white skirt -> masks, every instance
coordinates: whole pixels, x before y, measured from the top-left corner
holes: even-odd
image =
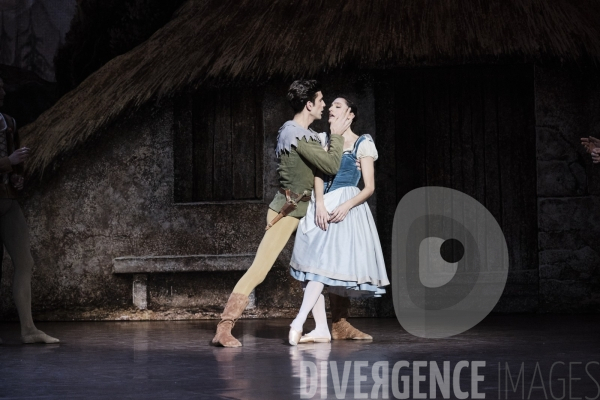
[[[301,281],[317,280],[329,286],[328,291],[345,296],[379,296],[386,291],[382,287],[389,284],[378,234],[371,212],[366,202],[351,209],[343,221],[329,224],[326,232],[322,230],[315,224],[315,202],[313,194],[305,217],[301,219],[297,232],[291,262],[291,275]],[[356,186],[338,188],[324,195],[324,201],[327,211],[331,212],[339,205],[356,196],[360,191]]]

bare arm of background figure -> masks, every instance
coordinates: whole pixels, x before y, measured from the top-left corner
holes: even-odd
[[[593,163],[600,163],[600,139],[590,136],[586,138],[581,138],[581,143],[584,147],[587,153],[591,154],[592,159]]]

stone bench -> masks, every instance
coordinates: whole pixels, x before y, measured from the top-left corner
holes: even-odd
[[[133,274],[133,304],[140,309],[147,309],[147,304],[148,293],[147,286],[147,275],[154,273],[202,272],[215,271],[245,271],[250,267],[255,257],[254,253],[246,254],[197,255],[171,256],[126,256],[113,259],[113,273],[118,274]],[[250,309],[255,307],[255,293],[253,290],[249,297],[250,301],[246,309]]]

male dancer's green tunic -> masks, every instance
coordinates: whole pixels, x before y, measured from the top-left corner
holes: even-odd
[[[332,134],[330,138],[329,149],[325,151],[317,134],[312,130],[303,128],[293,121],[287,121],[279,130],[276,154],[280,159],[278,170],[281,189],[290,189],[293,193],[310,195],[314,186],[314,177],[317,170],[329,175],[335,175],[339,169],[344,142],[343,136]],[[248,296],[256,286],[262,282],[272,267],[277,257],[297,227],[300,219],[306,214],[308,202],[302,201],[295,210],[282,219],[266,232],[260,245],[253,264],[236,285],[233,292]],[[286,203],[286,196],[278,192],[270,204],[267,219],[269,223]]]

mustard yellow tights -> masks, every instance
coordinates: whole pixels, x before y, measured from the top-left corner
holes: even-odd
[[[260,244],[252,265],[238,282],[232,292],[248,296],[256,286],[262,283],[291,236],[296,230],[300,221],[298,218],[286,216],[280,220],[266,232]],[[267,216],[267,223],[271,221],[278,213],[269,208]]]

